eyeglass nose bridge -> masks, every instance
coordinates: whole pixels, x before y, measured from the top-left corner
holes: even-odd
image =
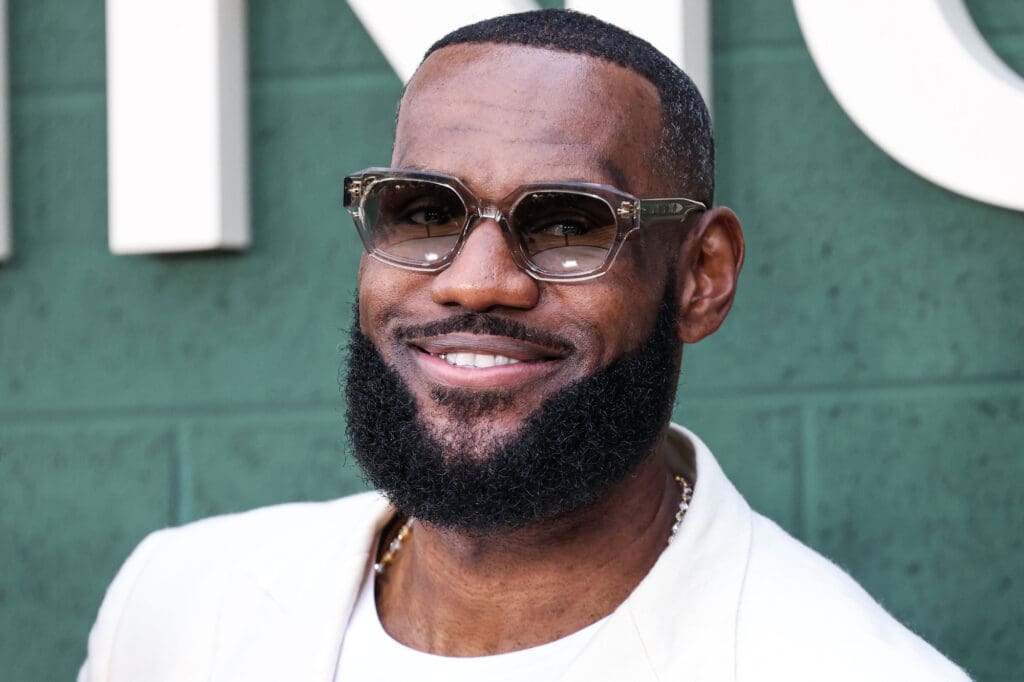
[[[483,219],[489,219],[498,224],[513,260],[521,270],[530,275],[530,265],[505,214],[497,204],[486,204],[478,199],[475,205],[470,210],[469,216],[466,227],[461,237],[460,242],[452,256],[452,260],[460,256],[465,245],[472,233]]]
[[[470,210],[469,218],[462,239],[463,242],[469,238],[470,234],[474,231],[481,220],[488,219],[496,222],[499,226],[502,232],[507,238],[511,236],[509,223],[503,211],[495,204],[486,204],[478,200],[477,204]]]
[[[501,210],[495,205],[490,205],[481,203],[475,211],[477,219],[490,219],[504,226],[505,221],[505,217]]]

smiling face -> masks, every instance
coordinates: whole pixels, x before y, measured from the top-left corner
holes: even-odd
[[[517,267],[504,233],[494,220],[480,219],[453,263],[437,275],[406,271],[364,257],[360,269],[360,328],[415,397],[419,418],[434,434],[459,433],[462,441],[476,434],[488,441],[514,434],[548,397],[605,367],[627,352],[637,349],[649,337],[669,279],[670,266],[681,239],[678,228],[656,228],[652,236],[630,237],[610,271],[597,280],[561,285],[536,281]],[[630,70],[593,57],[522,46],[465,44],[446,47],[431,55],[420,68],[403,98],[391,166],[457,175],[477,196],[495,203],[523,184],[546,181],[578,181],[613,185],[640,197],[672,196],[674,188],[661,181],[647,160],[660,139],[661,105],[655,86]]]

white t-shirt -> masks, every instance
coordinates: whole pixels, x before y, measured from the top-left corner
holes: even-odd
[[[394,682],[398,680],[415,680],[419,682],[524,682],[543,682],[561,677],[607,619],[603,619],[566,637],[535,647],[498,655],[474,657],[447,657],[421,652],[397,642],[384,630],[377,613],[374,595],[374,577],[372,572],[365,578],[346,630],[335,675],[335,682]]]

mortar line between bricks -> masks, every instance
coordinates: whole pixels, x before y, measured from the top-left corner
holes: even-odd
[[[761,63],[790,60],[796,58],[810,58],[806,43],[801,39],[790,42],[768,43],[738,45],[713,49],[712,56],[712,64],[756,61]]]
[[[772,57],[785,59],[794,56],[809,55],[806,43],[801,34],[794,37],[778,40],[768,40],[739,43],[712,45],[712,61],[736,59],[746,60],[752,57],[760,62]],[[1005,29],[997,27],[991,27],[982,32],[985,41],[991,46],[1016,52],[1024,33],[1023,29],[1015,28]]]
[[[309,81],[348,80],[359,80],[378,77],[389,77],[397,80],[398,76],[390,66],[383,64],[368,66],[355,66],[340,69],[335,67],[305,70],[296,69],[294,70],[284,69],[276,71],[272,69],[255,71],[250,72],[249,79],[250,85],[260,85]]]
[[[738,398],[797,401],[807,398],[827,400],[852,399],[856,400],[882,398],[921,397],[942,392],[961,395],[982,394],[989,392],[1010,393],[1024,389],[1024,376],[1015,374],[1007,376],[990,376],[967,379],[938,379],[897,382],[873,382],[861,384],[823,384],[786,387],[770,386],[759,386],[713,389],[688,390],[685,386],[681,387],[680,396],[684,406],[687,398],[698,398],[702,400],[732,400]]]
[[[373,71],[355,73],[319,74],[301,76],[267,77],[251,81],[250,88],[252,94],[271,94],[285,92],[290,93],[336,91],[340,89],[346,89],[356,86],[382,85],[381,84],[400,86],[401,84],[395,72]]]
[[[354,84],[365,84],[383,80],[392,80],[398,83],[398,76],[389,68],[371,67],[346,70],[329,70],[306,72],[297,71],[275,73],[271,72],[250,74],[247,84],[251,91],[290,89],[322,89],[327,87],[350,86]],[[10,96],[11,105],[55,102],[74,102],[92,105],[106,101],[107,91],[105,81],[83,84],[52,85],[25,83],[15,84],[11,87]]]
[[[988,27],[982,34],[986,41],[991,45],[999,44],[1001,48],[1004,43],[1006,47],[1013,48],[1019,47],[1019,40],[1024,37],[1024,28],[1014,28]]]
[[[84,87],[61,90],[50,90],[28,87],[11,89],[10,104],[12,111],[17,111],[18,107],[54,103],[94,106],[106,103],[106,89],[102,84],[99,88],[89,87]]]
[[[938,380],[915,382],[854,385],[828,384],[783,388],[768,386],[692,390],[682,385],[677,396],[677,403],[685,408],[691,401],[714,402],[742,401],[747,404],[769,406],[798,403],[808,400],[819,402],[835,402],[932,398],[939,395],[982,398],[1024,392],[1024,377],[1015,375],[1008,377],[990,377],[971,380]],[[222,417],[258,416],[287,418],[298,415],[341,418],[341,402],[310,401],[237,403],[227,404],[139,405],[80,408],[0,409],[0,423],[10,426],[55,421],[142,421],[165,422],[176,419],[199,420]]]
[[[70,421],[147,422],[166,423],[176,420],[204,420],[212,418],[222,418],[261,416],[272,419],[277,417],[286,419],[295,416],[328,417],[340,417],[341,403],[296,402],[294,403],[202,404],[134,406],[118,406],[76,409],[72,408],[52,410],[0,410],[0,423],[16,425],[55,421]]]

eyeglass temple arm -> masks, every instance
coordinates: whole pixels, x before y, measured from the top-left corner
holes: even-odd
[[[708,208],[701,202],[684,198],[655,198],[637,200],[637,217],[641,223],[651,219],[671,219],[676,218],[682,220],[695,210],[703,211]]]

